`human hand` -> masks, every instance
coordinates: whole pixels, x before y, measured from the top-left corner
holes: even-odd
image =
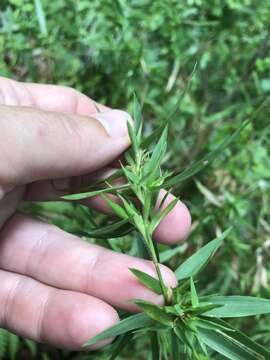
[[[84,342],[118,321],[118,315],[114,308],[121,308],[131,312],[137,309],[128,300],[138,298],[160,303],[163,299],[141,285],[128,268],[136,268],[155,276],[154,265],[148,261],[113,252],[96,245],[90,244],[53,226],[16,213],[17,204],[23,200],[39,201],[56,199],[64,193],[56,188],[67,188],[75,177],[81,181],[110,171],[112,161],[118,158],[129,146],[126,122],[130,119],[127,113],[98,105],[101,112],[97,113],[95,103],[88,97],[70,88],[48,85],[25,84],[0,77],[0,281],[1,285],[0,298],[0,326],[24,337],[70,349],[80,349]],[[155,233],[155,240],[166,243],[174,243],[187,237],[191,221],[189,213],[184,204],[179,201],[175,207],[159,225]],[[176,286],[176,280],[172,271],[162,265],[162,274],[168,286]],[[107,211],[106,206],[100,197],[85,201],[86,205],[102,211]],[[174,198],[169,195],[164,206]],[[103,342],[96,345],[100,347],[108,342]],[[51,179],[59,186],[53,186]]]

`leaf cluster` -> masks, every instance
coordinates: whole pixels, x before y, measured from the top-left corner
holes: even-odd
[[[162,353],[165,359],[168,353],[172,352],[176,360],[182,352],[188,359],[200,359],[201,355],[209,356],[209,348],[221,354],[229,359],[269,359],[270,352],[221,319],[226,318],[263,314],[270,312],[270,301],[265,299],[237,296],[199,296],[194,279],[205,266],[223,242],[230,232],[230,228],[200,249],[185,261],[176,269],[175,274],[179,282],[176,288],[169,288],[165,285],[159,266],[159,252],[152,239],[153,233],[160,222],[174,207],[179,202],[177,198],[165,206],[166,200],[172,186],[192,176],[200,171],[219,155],[241,132],[247,126],[248,121],[241,124],[234,133],[229,135],[218,147],[178,175],[162,170],[162,164],[166,155],[169,118],[166,122],[161,133],[143,138],[143,121],[141,109],[136,97],[134,95],[133,110],[134,124],[127,124],[132,146],[125,156],[125,163],[121,164],[121,169],[104,183],[95,184],[96,188],[82,193],[67,195],[65,199],[78,200],[88,197],[99,195],[104,199],[119,219],[100,230],[94,230],[98,236],[122,236],[128,231],[134,230],[139,234],[138,238],[139,246],[146,256],[153,261],[156,271],[156,278],[149,275],[137,269],[130,269],[134,276],[143,284],[157,294],[163,295],[164,301],[163,306],[137,299],[132,300],[141,309],[142,313],[126,317],[116,325],[106,330],[87,342],[87,346],[113,336],[119,336],[112,354],[118,354],[132,338],[134,334],[149,331],[152,335],[152,353]],[[157,209],[156,204],[161,187],[167,190]],[[126,183],[122,185],[114,186],[113,180],[124,175]],[[117,195],[119,202],[111,198],[110,194]]]

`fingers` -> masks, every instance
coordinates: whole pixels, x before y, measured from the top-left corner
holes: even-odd
[[[77,350],[89,339],[105,329],[115,324],[118,320],[117,312],[110,306],[103,301],[87,295],[71,291],[61,290],[50,287],[32,279],[21,275],[0,270],[0,281],[1,285],[0,300],[0,327],[3,327],[21,336],[35,340],[39,342],[45,342],[58,347]],[[102,346],[109,342],[107,340],[95,345],[95,348]]]
[[[181,241],[185,240],[188,235],[190,231],[191,225],[191,216],[189,210],[183,202],[179,200],[173,209],[171,210],[167,216],[162,219],[155,231],[153,235],[155,240],[162,243],[171,244]],[[176,197],[171,194],[169,194],[163,204],[161,209],[165,209]],[[157,206],[159,206],[166,192],[165,190],[161,190],[157,202]]]
[[[7,193],[13,186],[38,180],[78,175],[91,172],[106,165],[119,156],[129,145],[129,140],[126,123],[131,119],[127,113],[116,110],[107,111],[96,114],[95,118],[78,115],[48,112],[33,108],[10,106],[0,106],[0,184]]]
[[[102,111],[110,109],[100,104],[98,105],[91,99],[85,95],[71,88],[62,86],[26,83],[19,82],[2,77],[0,77],[0,104],[11,106],[29,106],[48,111],[69,113],[85,115],[93,114],[97,112],[97,108]]]
[[[155,294],[141,285],[128,268],[136,268],[157,277],[152,262],[118,253],[113,252],[93,244],[89,244],[55,227],[23,216],[18,215],[9,220],[0,234],[0,268],[32,277],[42,282],[52,286],[64,289],[82,292],[101,299],[115,306],[134,312],[138,308],[127,301],[138,298],[162,304],[162,297]],[[176,280],[172,271],[165,266],[161,266],[163,277],[168,286],[176,286]]]

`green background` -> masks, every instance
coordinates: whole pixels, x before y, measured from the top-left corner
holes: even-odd
[[[179,116],[174,119],[170,129],[168,168],[178,170],[186,168],[190,163],[215,147],[268,97],[270,92],[270,4],[268,0],[185,0],[181,1],[167,0],[53,0],[0,0],[0,75],[23,81],[62,84],[76,88],[98,101],[117,108],[130,109],[132,94],[135,90],[143,104],[147,131],[155,128],[174,107],[184,89],[196,63],[197,69],[179,110]],[[270,217],[269,211],[270,191],[270,149],[269,102],[231,146],[224,151],[205,171],[175,189],[175,193],[191,207],[193,226],[188,242],[170,262],[172,267],[223,230],[233,224],[233,230],[224,245],[201,276],[199,284],[202,294],[209,291],[227,294],[240,294],[269,297]],[[21,341],[1,330],[0,343],[7,343],[6,357],[30,359],[29,348],[40,358],[49,359],[70,358],[75,359],[102,358],[102,355],[67,353]],[[270,316],[234,321],[238,326],[263,345],[270,347]],[[71,231],[84,224],[80,216],[69,218],[73,213],[73,208],[59,205],[49,205],[51,213],[63,214],[59,217],[52,216],[54,222]],[[138,341],[127,350],[124,359],[148,359],[147,341]],[[118,245],[130,249],[123,241]],[[42,206],[35,211],[44,211]]]

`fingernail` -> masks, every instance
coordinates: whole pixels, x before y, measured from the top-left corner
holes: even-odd
[[[114,138],[116,138],[128,136],[127,122],[133,123],[133,121],[131,117],[127,112],[119,110],[106,110],[108,111],[99,112],[94,114],[93,117],[99,121],[104,127],[109,135]]]

